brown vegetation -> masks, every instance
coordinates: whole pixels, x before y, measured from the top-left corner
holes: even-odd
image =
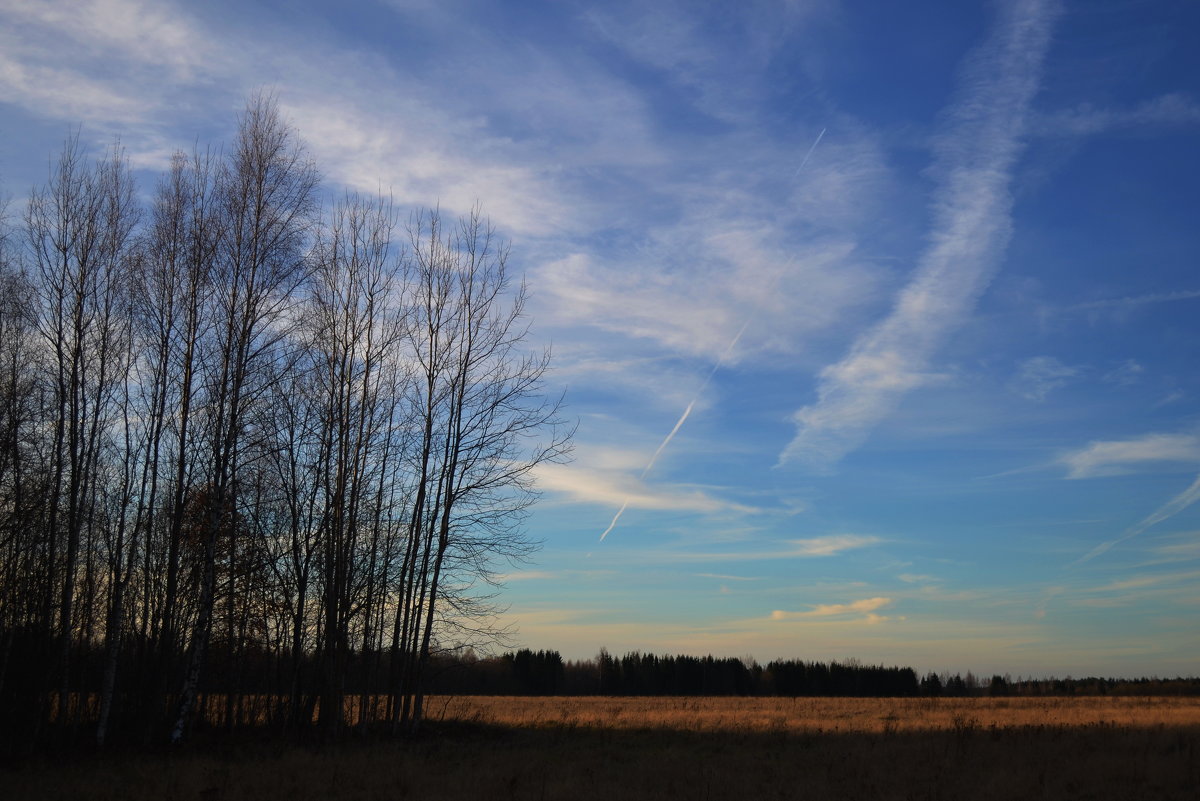
[[[1106,698],[889,698],[667,697],[525,697],[434,697],[426,702],[431,714],[445,720],[518,728],[668,729],[682,731],[756,732],[806,734],[833,733],[890,733],[900,731],[946,731],[1012,729],[1035,727],[1079,728],[1091,726],[1117,728],[1200,727],[1200,698],[1126,697]]]
[[[1200,701],[1174,698],[922,699],[618,698],[431,698],[428,710],[433,732],[415,740],[353,742],[318,750],[224,739],[194,750],[155,755],[118,755],[57,765],[44,761],[0,774],[7,798],[22,799],[337,799],[531,799],[746,798],[997,799],[1034,798],[1193,799],[1200,782]]]

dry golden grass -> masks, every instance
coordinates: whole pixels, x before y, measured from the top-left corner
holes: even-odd
[[[34,764],[0,772],[0,799],[94,799],[232,801],[259,799],[372,801],[386,799],[569,799],[615,801],[630,799],[1040,799],[1188,799],[1200,798],[1200,702],[1194,699],[1132,698],[1058,699],[941,699],[535,698],[431,698],[429,734],[408,741],[358,741],[320,749],[245,740],[210,743],[178,753],[112,755]]]
[[[1113,727],[1200,726],[1200,698],[1128,697],[1064,698],[881,698],[595,697],[462,697],[430,697],[425,708],[431,718],[508,727],[591,727],[605,729],[666,729],[701,732],[885,733],[916,731],[959,731],[965,728],[1000,729],[1037,726],[1061,727],[1106,726]]]

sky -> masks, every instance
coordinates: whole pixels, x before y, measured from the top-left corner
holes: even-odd
[[[567,415],[578,422],[573,461],[538,468],[542,496],[526,527],[544,545],[528,564],[506,566],[502,599],[513,645],[557,649],[570,659],[626,650],[902,664],[922,670],[1045,675],[1179,676],[1200,674],[1200,142],[1200,6],[1188,0],[1008,0],[1004,2],[781,0],[742,3],[405,0],[348,3],[131,0],[0,0],[0,182],[17,209],[71,130],[97,151],[120,137],[147,194],[174,149],[230,140],[247,95],[270,90],[318,163],[329,193],[389,191],[403,209],[437,204],[452,215],[479,204],[511,246],[511,263],[530,288],[531,347],[553,344],[552,389],[566,390]]]

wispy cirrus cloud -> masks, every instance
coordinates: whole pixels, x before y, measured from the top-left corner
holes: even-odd
[[[507,583],[522,581],[545,580],[558,578],[560,575],[552,571],[536,570],[528,570],[524,571],[514,571],[496,576],[498,582]]]
[[[748,4],[732,15],[722,6],[705,7],[671,0],[652,4],[638,3],[613,3],[589,10],[584,17],[602,39],[622,51],[628,58],[665,72],[672,82],[693,89],[695,106],[704,113],[725,121],[739,121],[755,111],[767,89],[754,78],[767,65],[776,47],[786,43],[798,28],[818,18],[824,10],[820,2]],[[736,28],[736,37],[713,37],[712,28]]]
[[[250,63],[246,50],[235,47],[210,31],[187,7],[151,0],[48,0],[44,2],[14,1],[0,4],[0,102],[12,104],[32,117],[79,127],[84,141],[93,145],[119,139],[131,166],[158,170],[168,165],[173,151],[194,141],[196,129],[178,139],[174,125],[198,111],[197,121],[217,116],[231,122],[238,103],[230,100],[251,88],[237,77],[240,68]]]
[[[31,110],[41,106],[63,110],[76,119],[91,119],[100,115],[128,120],[141,117],[147,111],[147,105],[142,99],[131,97],[104,81],[90,78],[65,67],[25,62],[14,58],[8,48],[0,48],[0,100],[19,104]]]
[[[1200,571],[1193,570],[1173,572],[1144,573],[1099,584],[1085,584],[1072,588],[1063,587],[1055,588],[1054,596],[1058,596],[1065,605],[1074,607],[1097,608],[1127,607],[1151,601],[1160,609],[1168,605],[1194,603],[1196,598],[1194,590]]]
[[[318,67],[285,39],[263,55],[287,78],[280,84],[281,102],[334,182],[362,191],[390,190],[404,206],[437,205],[453,213],[463,213],[479,202],[504,235],[540,239],[579,235],[603,218],[604,200],[587,191],[589,173],[658,163],[664,159],[647,126],[645,100],[601,65],[574,57],[569,49],[532,41],[516,52],[490,30],[461,24],[447,9],[429,7],[400,9],[390,23],[439,38],[457,69],[445,71],[396,50],[353,51],[329,40]]]
[[[1119,386],[1132,386],[1138,383],[1146,371],[1144,366],[1132,359],[1127,359],[1101,376],[1101,380],[1107,383]]]
[[[1083,104],[1074,108],[1038,116],[1032,127],[1037,134],[1048,136],[1088,136],[1110,131],[1136,131],[1149,127],[1157,129],[1166,126],[1200,126],[1200,104],[1191,96],[1181,93],[1169,93],[1151,99],[1131,108],[1103,108],[1090,104]]]
[[[793,540],[788,541],[794,548],[797,555],[820,557],[833,556],[849,550],[854,550],[877,544],[882,542],[881,538],[875,536],[848,534],[839,534],[813,538]]]
[[[1158,544],[1151,549],[1152,557],[1143,564],[1152,564],[1173,563],[1189,561],[1200,559],[1200,532],[1190,532],[1185,540]]]
[[[1161,304],[1170,304],[1200,299],[1200,290],[1192,289],[1177,290],[1179,291],[1150,293],[1094,300],[1067,306],[1061,309],[1066,313],[1081,313],[1086,315],[1093,321],[1100,317],[1110,317],[1120,321],[1125,321],[1137,313]]]
[[[1049,356],[1039,356],[1025,360],[1018,365],[1018,369],[1011,384],[1014,391],[1027,399],[1040,402],[1045,400],[1052,392],[1065,386],[1073,379],[1079,377],[1082,372],[1081,368],[1065,364],[1056,358]]]
[[[636,246],[606,254],[577,250],[538,267],[538,286],[547,320],[562,325],[584,320],[604,332],[606,342],[615,334],[625,340],[641,340],[674,354],[710,360],[720,359],[734,334],[750,319],[745,335],[726,361],[734,365],[748,352],[792,352],[815,333],[828,331],[851,317],[873,296],[878,271],[859,257],[853,235],[833,229],[840,223],[835,214],[818,223],[822,231],[800,242],[791,241],[782,233],[789,220],[772,220],[765,197],[756,197],[728,175],[708,177],[727,191],[716,193],[689,180],[673,184],[684,218],[669,225],[651,227]],[[843,176],[846,196],[862,198],[884,180],[880,171]],[[842,164],[824,170],[840,173]]]
[[[1154,433],[1126,440],[1094,441],[1083,448],[1068,453],[1060,457],[1059,462],[1068,468],[1067,479],[1083,479],[1127,474],[1148,466],[1175,463],[1200,463],[1200,436],[1182,433]]]
[[[928,364],[939,346],[969,312],[993,275],[1010,236],[1012,200],[1008,189],[1022,143],[1030,102],[1039,87],[1041,66],[1058,5],[1053,2],[1026,0],[1003,6],[1003,18],[989,41],[969,58],[960,80],[959,99],[948,111],[949,130],[938,139],[934,173],[939,180],[933,203],[934,221],[929,246],[920,259],[914,277],[898,297],[890,315],[856,340],[846,357],[822,370],[817,402],[794,413],[798,433],[780,455],[780,463],[800,461],[826,467],[863,443],[872,427],[889,414],[901,397],[927,380]]]
[[[487,27],[462,24],[470,9],[395,3],[395,24],[438,40],[454,70],[440,69],[398,50],[351,47],[329,31],[284,20],[264,32],[166,0],[97,0],[35,3],[21,0],[0,10],[0,95],[35,113],[47,112],[105,138],[119,133],[135,165],[160,168],[176,146],[187,147],[194,132],[177,141],[168,128],[180,115],[164,111],[181,96],[196,119],[231,121],[243,94],[268,85],[332,185],[370,192],[391,192],[400,206],[440,205],[453,214],[480,203],[505,235],[521,237],[527,267],[537,274],[536,314],[544,329],[558,323],[578,343],[582,324],[668,348],[668,353],[711,357],[751,315],[766,321],[750,330],[730,362],[755,349],[795,352],[804,336],[837,326],[872,293],[873,270],[857,257],[848,217],[865,217],[887,174],[880,144],[859,129],[831,132],[799,181],[784,189],[794,202],[780,203],[779,186],[769,186],[780,165],[798,163],[817,129],[782,142],[745,120],[711,138],[711,149],[683,160],[654,114],[652,100],[610,64],[550,39],[527,40],[519,50]],[[629,57],[669,69],[685,86],[738,87],[726,98],[742,96],[761,66],[746,65],[747,81],[728,81],[728,61],[713,53],[711,32],[693,27],[691,10],[683,6],[644,13],[575,17],[573,34],[627,49]],[[742,41],[782,41],[777,15],[741,14]],[[623,247],[598,246],[589,236],[598,227],[617,233]],[[798,219],[819,234],[793,242],[786,233]],[[664,47],[661,20],[678,19]],[[793,27],[809,14],[783,8]]]
[[[1185,571],[1187,572],[1164,573],[1136,576],[1128,579],[1116,580],[1101,586],[1092,588],[1091,592],[1100,593],[1117,591],[1140,590],[1145,588],[1179,584],[1194,585],[1195,581],[1200,578],[1200,571]]]
[[[32,46],[53,47],[60,58],[74,59],[102,57],[110,63],[114,60],[169,69],[173,78],[186,80],[209,70],[213,53],[209,42],[198,31],[195,23],[182,9],[142,0],[10,0],[4,4],[4,13],[12,32],[17,33]],[[68,50],[62,47],[63,40],[69,40],[73,45]]]
[[[607,570],[519,570],[496,575],[497,582],[506,584],[514,582],[532,581],[604,579],[613,576],[615,571]]]
[[[358,190],[391,192],[402,206],[440,205],[452,213],[465,212],[479,201],[506,235],[575,232],[596,206],[575,186],[579,170],[641,164],[659,159],[644,130],[644,102],[600,66],[568,58],[568,50],[523,49],[519,55],[479,29],[444,40],[459,70],[430,75],[425,64],[405,59],[401,51],[351,48],[331,34],[282,21],[266,31],[231,20],[198,16],[184,5],[146,0],[91,0],[5,3],[0,14],[0,98],[33,112],[84,126],[94,136],[120,136],[135,164],[153,168],[165,166],[174,147],[188,147],[195,130],[172,142],[173,128],[190,115],[210,131],[213,118],[230,126],[244,96],[265,86],[278,95],[284,115],[297,127],[331,184]],[[513,117],[516,108],[538,117],[543,133],[540,137],[516,136],[498,121]],[[442,12],[433,8],[411,9],[403,24],[435,26]]]
[[[698,551],[692,547],[651,552],[642,552],[640,557],[655,562],[684,564],[696,563],[768,562],[795,559],[817,559],[837,556],[883,543],[883,539],[877,536],[849,534],[837,534],[811,538],[781,540],[755,544],[751,547],[734,550],[710,551]]]
[[[733,581],[750,582],[761,581],[763,577],[753,577],[728,574],[708,573],[695,573],[696,577],[717,579],[725,581]]]
[[[905,583],[914,584],[927,584],[935,582],[938,580],[936,577],[928,574],[920,574],[905,573],[897,575],[897,578]]]
[[[40,117],[87,125],[89,131],[125,137],[135,164],[164,158],[169,154],[161,140],[162,123],[155,119],[166,97],[178,94],[187,85],[210,80],[219,74],[228,77],[222,50],[185,9],[141,0],[83,0],[79,2],[14,0],[0,5],[0,101],[12,103]],[[143,151],[155,151],[156,159],[145,159]]]
[[[625,504],[632,509],[687,511],[706,513],[729,511],[741,513],[753,513],[757,511],[754,507],[721,499],[702,489],[659,484],[652,486],[628,474],[585,468],[578,465],[543,464],[534,469],[538,488],[578,503],[589,503],[610,506]]]
[[[796,611],[774,610],[769,617],[775,621],[827,618],[861,617],[871,624],[885,621],[891,619],[874,613],[892,604],[894,599],[886,597],[875,597],[842,604],[820,604],[807,611]]]
[[[1058,461],[1067,467],[1067,479],[1084,479],[1124,475],[1136,472],[1149,466],[1185,465],[1191,468],[1200,461],[1200,436],[1186,433],[1154,433],[1126,440],[1094,441],[1083,448],[1063,455]],[[1200,500],[1200,475],[1191,485],[1168,500],[1136,524],[1128,528],[1117,538],[1098,544],[1072,564],[1083,563],[1103,554],[1115,546],[1140,535],[1149,529],[1182,512]]]
[[[469,210],[477,201],[505,234],[542,234],[574,227],[576,207],[564,202],[562,189],[556,183],[554,171],[538,166],[523,148],[496,140],[474,121],[412,99],[372,104],[366,89],[337,95],[328,86],[289,88],[280,105],[330,176],[339,184],[363,192],[389,191],[398,201],[407,206],[438,205],[456,214]],[[478,148],[463,147],[464,142],[476,141]]]

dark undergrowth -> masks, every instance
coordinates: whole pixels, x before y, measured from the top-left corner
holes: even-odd
[[[227,737],[210,732],[186,749],[46,756],[4,768],[0,776],[6,800],[95,799],[231,801],[246,799],[355,799],[598,799],[726,798],[779,799],[1196,799],[1200,782],[1200,727],[1037,726],[881,733],[700,732],[570,727],[510,728],[464,723],[439,723],[414,738],[397,740],[368,735],[325,746],[286,744],[248,732]]]

